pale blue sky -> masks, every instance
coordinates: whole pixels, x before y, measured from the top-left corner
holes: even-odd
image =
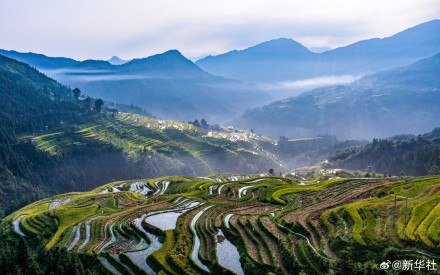
[[[177,49],[187,56],[197,56],[208,53],[215,54],[235,49],[242,49],[270,39],[285,37],[291,38],[308,47],[338,47],[364,39],[389,36],[404,29],[423,22],[440,18],[440,1],[436,0],[360,0],[220,0],[74,0],[0,0],[0,49],[37,52],[52,56],[66,56],[78,59],[107,59],[114,55],[127,59],[146,56],[172,49]]]

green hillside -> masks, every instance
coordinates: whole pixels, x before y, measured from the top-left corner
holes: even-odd
[[[150,274],[154,272],[170,274],[194,273],[199,274],[213,273],[218,274],[267,274],[271,272],[278,274],[297,274],[302,271],[308,274],[320,274],[332,272],[356,274],[366,269],[377,270],[377,265],[386,259],[393,260],[400,258],[432,260],[440,255],[439,246],[438,217],[440,177],[424,177],[401,180],[397,178],[370,179],[337,177],[330,173],[313,180],[303,181],[282,177],[260,177],[256,175],[215,174],[205,177],[177,176],[114,182],[84,193],[68,193],[39,201],[13,213],[4,219],[0,226],[4,244],[17,242],[23,236],[27,243],[40,244],[50,251],[68,251],[90,256],[93,264],[89,266],[96,274],[105,273],[99,263],[115,274],[123,273]],[[405,200],[399,197],[396,201],[396,212],[393,224],[394,195],[410,198],[405,221]]]
[[[55,127],[50,130],[32,135],[22,135],[19,139],[30,141],[38,150],[43,151],[53,156],[62,156],[89,144],[109,145],[125,154],[126,158],[135,162],[144,159],[163,158],[169,165],[169,173],[176,173],[170,168],[179,169],[184,169],[188,175],[201,175],[222,172],[240,172],[247,173],[264,170],[269,167],[279,168],[281,163],[272,152],[264,148],[273,149],[275,141],[244,130],[223,131],[210,131],[183,122],[159,120],[138,115],[119,112],[115,113],[103,111],[100,115],[95,117],[94,121],[82,124],[74,123],[68,123]],[[168,170],[162,170],[165,174]]]

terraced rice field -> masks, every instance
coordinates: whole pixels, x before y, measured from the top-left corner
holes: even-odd
[[[385,248],[393,247],[406,255],[421,257],[440,257],[440,177],[411,178],[402,180],[395,178],[369,179],[341,179],[319,178],[306,182],[292,178],[244,175],[211,175],[207,177],[181,177],[177,176],[110,183],[89,192],[61,195],[32,204],[8,216],[0,225],[0,230],[30,238],[38,238],[46,243],[46,247],[64,247],[70,251],[98,254],[104,267],[113,274],[160,274],[203,274],[207,273],[264,274],[271,272],[277,274],[297,274],[302,271],[311,274],[328,273],[332,263],[338,260],[343,250],[350,249],[354,260],[361,262],[367,260],[382,261]],[[405,200],[399,197],[396,201],[396,216],[393,224],[394,195],[412,198],[408,202],[405,224]]]
[[[220,135],[208,136],[205,129],[195,127],[191,124],[168,120],[159,120],[138,115],[125,113],[119,113],[112,116],[103,116],[94,123],[88,123],[71,125],[65,124],[51,130],[21,137],[25,140],[31,140],[38,149],[53,155],[59,155],[89,144],[110,145],[127,153],[128,158],[135,158],[145,154],[150,158],[161,156],[167,159],[172,158],[177,166],[185,164],[206,174],[224,171],[236,171],[233,163],[241,162],[245,159],[278,167],[282,162],[274,156],[274,151],[276,150],[275,141],[243,130],[239,133],[224,131]],[[217,170],[220,158],[224,166],[221,171]],[[237,134],[243,138],[236,138]],[[138,188],[137,184],[132,188]],[[143,192],[149,192],[145,188]]]

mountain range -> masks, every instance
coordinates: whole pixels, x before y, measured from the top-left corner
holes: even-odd
[[[84,94],[127,105],[134,104],[162,118],[186,121],[204,118],[211,122],[220,123],[230,122],[242,128],[253,129],[276,139],[281,134],[293,138],[311,137],[320,134],[333,134],[342,139],[385,137],[404,132],[414,133],[425,132],[437,126],[436,89],[438,89],[438,55],[410,65],[413,61],[440,52],[440,20],[434,20],[413,27],[387,38],[365,40],[343,47],[315,54],[296,41],[284,38],[265,42],[242,51],[235,51],[214,57],[206,57],[194,63],[186,58],[178,50],[172,50],[145,58],[134,59],[121,65],[115,65],[108,61],[96,60],[77,61],[69,58],[54,58],[32,53],[20,53],[13,51],[0,51],[4,54],[33,66],[62,83],[71,87],[79,87]],[[264,85],[266,81],[288,83],[300,79],[306,81],[325,76],[340,76],[345,74],[356,75],[363,78],[349,85],[328,86],[264,106],[271,100],[285,98],[282,93],[276,93],[277,83]],[[221,71],[211,70],[209,64],[217,64]],[[211,73],[228,76],[232,78],[217,77]],[[112,62],[120,62],[119,58],[114,57]],[[316,88],[326,85],[322,82]],[[245,81],[258,82],[253,84]]]
[[[342,139],[357,139],[379,137],[387,137],[404,132],[415,134],[426,132],[439,125],[440,117],[440,54],[415,62],[410,65],[366,76],[347,86],[332,86],[315,89],[309,92],[247,111],[239,118],[232,123],[243,128],[251,128],[261,133],[274,137],[285,135],[291,138],[297,138],[327,133],[333,134]]]
[[[319,53],[314,53],[299,43],[291,39],[284,38],[268,41],[243,50],[236,50],[215,56],[209,56],[196,62],[201,68],[213,74],[230,78],[253,82],[279,82],[292,81],[332,75],[358,75],[393,68],[398,66],[407,65],[417,60],[434,55],[440,51],[440,20],[433,20],[407,29],[392,36],[381,39],[378,38],[360,41],[350,45]]]
[[[203,118],[219,122],[229,120],[239,115],[243,110],[268,102],[270,96],[260,90],[257,86],[244,83],[240,81],[214,76],[204,71],[176,50],[171,50],[164,53],[155,55],[145,58],[135,59],[120,65],[112,65],[109,61],[93,60],[86,60],[81,62],[66,58],[53,58],[38,54],[28,53],[20,53],[13,51],[0,51],[0,53],[28,64],[35,67],[63,84],[79,88],[87,95],[125,104],[135,104],[151,112],[164,119],[191,120]]]

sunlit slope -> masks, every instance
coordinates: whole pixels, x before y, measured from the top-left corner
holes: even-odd
[[[159,120],[138,115],[125,113],[111,113],[107,112],[102,114],[93,123],[75,124],[63,124],[49,131],[44,131],[21,137],[25,140],[31,140],[38,149],[48,152],[53,155],[59,155],[92,144],[108,145],[124,151],[130,159],[161,157],[176,166],[187,166],[193,169],[187,173],[206,174],[217,172],[252,172],[266,170],[272,167],[278,167],[282,164],[273,154],[275,141],[244,130],[236,131],[223,130],[219,132],[210,131],[182,122],[166,120]]]
[[[104,265],[111,271],[145,273],[164,271],[171,274],[232,272],[238,274],[253,274],[256,267],[264,273],[297,274],[302,270],[308,273],[327,273],[345,250],[350,251],[353,260],[363,263],[368,260],[378,262],[383,260],[384,252],[393,247],[403,256],[410,258],[423,258],[422,253],[428,252],[431,258],[440,254],[439,209],[440,177],[413,178],[402,180],[395,178],[370,179],[354,178],[343,179],[324,177],[304,182],[288,178],[253,175],[215,174],[205,177],[191,177],[177,176],[116,182],[105,185],[89,192],[60,195],[34,203],[8,216],[0,226],[1,231],[41,240],[48,247],[64,247],[70,251],[99,254]],[[405,224],[405,199],[397,198],[395,221],[393,226],[394,199],[393,195],[409,197]]]

